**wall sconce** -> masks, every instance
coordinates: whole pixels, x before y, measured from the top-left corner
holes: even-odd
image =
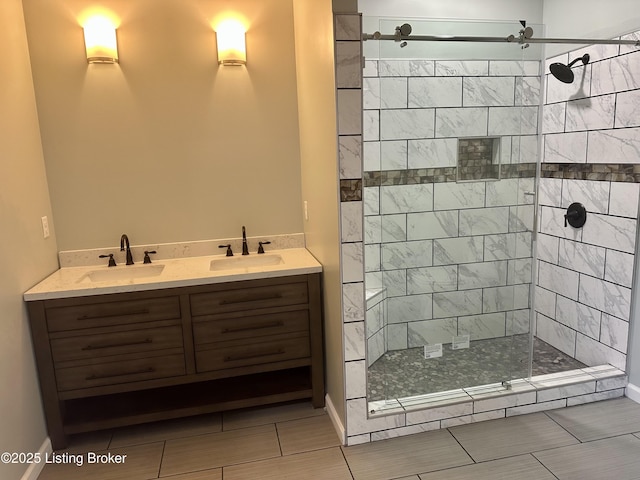
[[[246,65],[246,53],[245,30],[244,26],[240,22],[233,20],[226,20],[217,26],[216,33],[218,56],[218,63],[222,65]]]
[[[90,17],[84,25],[84,34],[87,59],[88,63],[118,63],[118,56],[116,34],[116,30],[114,25],[108,18],[102,17]]]

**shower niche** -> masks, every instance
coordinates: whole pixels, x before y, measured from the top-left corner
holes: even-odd
[[[500,141],[499,137],[477,137],[465,138],[463,137],[458,139],[457,146],[457,181],[482,180],[500,180],[500,157],[499,153]]]

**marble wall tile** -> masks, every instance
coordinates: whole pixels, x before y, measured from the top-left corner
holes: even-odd
[[[378,77],[378,61],[376,60],[365,60],[365,65],[363,71],[363,77]]]
[[[394,76],[409,77],[430,76],[434,76],[434,62],[431,60],[379,60],[379,75],[382,77]]]
[[[534,205],[521,205],[509,207],[509,224],[508,228],[509,232],[529,232],[533,230],[534,222]]]
[[[353,283],[344,285],[342,290],[343,306],[343,318],[345,322],[359,321],[364,320],[365,316],[364,309],[364,283]]]
[[[363,125],[362,120],[362,98],[360,89],[341,89],[337,91],[338,117],[338,135],[357,135],[361,134]]]
[[[388,214],[381,216],[381,242],[383,243],[403,241],[407,241],[407,215],[403,214]]]
[[[380,93],[380,79],[373,77],[365,77],[363,80],[362,94],[363,96],[363,110],[373,110],[381,108]]]
[[[447,139],[432,139],[408,140],[408,168],[412,169],[423,168],[448,167],[453,167],[457,166],[457,139],[451,138]]]
[[[600,335],[601,312],[596,309],[559,295],[557,297],[556,310],[555,319],[565,325],[583,334],[591,337],[597,340]]]
[[[489,72],[489,61],[435,61],[435,76],[486,76]]]
[[[506,408],[532,404],[536,402],[536,392],[529,392],[482,400],[478,400],[474,402],[474,412],[478,413],[490,411],[494,411],[499,408]]]
[[[570,226],[564,227],[564,217],[566,210],[561,208],[541,207],[540,224],[540,232],[549,235],[579,241],[583,239],[583,229],[575,229]],[[588,221],[592,220],[595,215],[588,215]]]
[[[535,77],[539,75],[540,63],[539,61],[524,61],[502,60],[489,60],[489,76],[533,76]]]
[[[558,263],[559,249],[559,238],[552,236],[544,234],[539,233],[537,236],[537,255],[538,259],[551,263],[556,264]]]
[[[376,244],[382,242],[382,229],[381,225],[382,221],[382,216],[376,215],[372,216],[364,216],[364,241],[366,245]]]
[[[543,118],[542,133],[545,134],[564,132],[566,112],[566,103],[558,103],[548,104],[543,106]],[[546,161],[552,161],[550,160],[545,160]]]
[[[608,210],[610,183],[601,181],[575,180],[563,179],[562,200],[561,207],[566,208],[574,202],[582,203],[589,212],[606,214]]]
[[[573,132],[569,133],[560,133],[552,135],[545,135],[544,140],[544,161],[548,163],[585,163],[587,160],[587,132]]]
[[[435,136],[439,138],[444,137],[485,136],[488,135],[488,108],[436,108],[435,125]],[[429,136],[423,135],[428,138]]]
[[[503,179],[499,181],[492,181],[486,182],[486,206],[489,207],[510,205],[514,205],[518,204],[519,186],[519,179],[515,178],[511,179]]]
[[[582,303],[622,319],[628,320],[630,313],[631,289],[585,275],[581,275],[578,301]]]
[[[552,319],[556,319],[556,293],[545,289],[537,285],[535,288],[534,304],[535,310],[543,315]],[[558,298],[564,298],[563,296]]]
[[[386,305],[384,302],[381,302],[368,309],[367,308],[365,321],[366,333],[367,339],[369,339],[386,325],[385,317]],[[361,318],[356,321],[362,320]]]
[[[504,163],[536,163],[538,155],[538,139],[537,135],[520,135],[512,137],[511,148],[511,157],[510,161]]]
[[[626,355],[612,348],[586,336],[577,333],[575,359],[584,363],[589,366],[609,364],[622,370],[626,370]]]
[[[531,232],[521,232],[519,233],[512,233],[493,235],[486,235],[484,238],[484,260],[488,261],[495,260],[501,260],[528,257],[532,257],[532,237]]]
[[[640,183],[633,183],[611,182],[610,193],[609,214],[611,215],[627,217],[636,219],[638,215],[638,200],[640,189]]]
[[[614,123],[615,101],[615,95],[604,95],[606,96],[592,97],[587,99],[573,100],[567,102],[566,121],[566,132],[576,131],[592,130],[612,128]],[[610,158],[607,162],[613,162]]]
[[[374,432],[371,433],[371,440],[373,441],[384,440],[403,436],[416,434],[440,429],[440,422],[435,422],[425,423],[423,424],[397,428],[392,430],[386,430]]]
[[[532,258],[525,258],[521,259],[508,260],[507,275],[507,285],[528,284],[532,282]]]
[[[380,115],[380,140],[386,140],[407,139],[434,138],[435,109],[406,109],[404,110],[381,110]]]
[[[341,222],[341,238],[342,242],[359,242],[363,241],[363,202],[359,201],[352,202],[340,202]]]
[[[412,268],[406,270],[407,293],[411,295],[423,293],[427,293],[449,291],[457,289],[457,265],[442,266],[423,268]]]
[[[388,297],[403,296],[407,294],[407,270],[402,269],[400,270],[390,270],[382,272],[382,286],[387,289],[387,293]]]
[[[605,274],[604,279],[607,281],[631,288],[632,286],[634,262],[634,255],[613,250],[606,250],[606,257]]]
[[[588,382],[572,385],[541,390],[537,391],[537,402],[546,402],[569,397],[595,393],[595,381],[591,382]]]
[[[511,335],[528,334],[531,330],[531,310],[527,309],[521,310],[506,311],[506,335]]]
[[[380,143],[381,169],[384,170],[407,170],[407,140],[401,140],[399,141],[384,141]]]
[[[637,223],[635,219],[624,218],[595,214],[588,214],[587,218],[587,222],[583,228],[582,241],[588,243],[626,252],[633,253],[635,249],[636,225]]]
[[[473,406],[472,402],[466,402],[464,403],[430,408],[425,410],[407,412],[407,424],[410,425],[440,420],[453,417],[458,417],[464,415],[469,415],[473,413]]]
[[[407,78],[399,77],[386,77],[380,78],[380,109],[407,108]]]
[[[389,325],[393,324],[427,320],[432,319],[432,295],[428,294],[420,294],[416,295],[411,295],[403,297],[395,297],[387,299],[387,320]]]
[[[623,397],[625,396],[625,389],[624,388],[602,392],[592,393],[594,394],[583,395],[567,398],[567,406],[569,407],[589,403]]]
[[[617,57],[594,63],[592,66],[592,95],[601,95],[609,93],[618,92],[640,88],[640,59],[638,55],[622,55]]]
[[[557,207],[561,206],[563,179],[547,178],[541,178],[539,182],[539,193],[538,191],[540,205],[544,205]]]
[[[604,278],[605,264],[605,249],[601,247],[580,243],[569,240],[561,239],[559,245],[559,266],[600,278]]]
[[[433,197],[434,185],[428,184],[419,184],[415,185],[384,186],[380,187],[381,213],[385,214],[402,213],[420,212],[433,210]],[[434,186],[438,187],[439,183]]]
[[[515,77],[510,76],[508,77],[465,77],[462,86],[462,104],[466,107],[499,106],[513,106],[515,102]]]
[[[407,214],[407,240],[430,239],[456,237],[458,236],[458,210],[441,210],[443,211],[412,213]]]
[[[335,45],[336,59],[336,88],[361,88],[362,68],[361,62],[362,58],[360,46],[360,42],[342,41],[337,41]]]
[[[615,128],[628,127],[635,127],[640,126],[640,90],[634,90],[626,92],[622,92],[617,95],[615,119]]]
[[[537,403],[518,407],[506,408],[506,416],[508,417],[522,415],[566,407],[566,399],[561,399],[547,402]]]
[[[603,313],[602,316],[600,342],[613,348],[623,353],[627,353],[629,327],[629,323],[613,316]]]
[[[363,159],[363,170],[367,172],[373,171],[377,171],[381,170],[380,141],[367,141],[362,143]],[[366,124],[366,118],[365,121]]]
[[[367,366],[370,366],[383,355],[386,353],[386,344],[385,329],[381,329],[375,334],[371,337],[367,339],[367,351],[366,358]]]
[[[365,272],[379,272],[381,269],[381,244],[370,244],[364,246]],[[367,282],[368,286],[370,284]]]
[[[387,326],[387,351],[400,350],[404,350],[408,348],[408,328],[406,322],[401,324],[391,324]]]
[[[363,243],[347,243],[342,245],[342,279],[343,283],[362,282],[364,274],[363,251]]]
[[[335,40],[360,40],[361,23],[360,14],[339,14],[335,16]]]
[[[533,135],[537,133],[538,113],[538,106],[525,106],[521,107],[517,107],[489,107],[488,126],[488,135],[516,135],[529,134]]]
[[[448,210],[484,207],[485,197],[485,182],[471,182],[467,183],[439,183],[434,185],[434,210]]]
[[[500,409],[480,413],[447,419],[443,419],[441,422],[441,428],[448,428],[456,426],[469,424],[477,422],[492,420],[501,418],[505,418],[505,409]]]
[[[360,322],[345,323],[343,327],[344,337],[345,361],[360,360],[365,360],[365,321]]]
[[[447,78],[439,77],[413,77],[408,79],[408,104],[409,108],[457,107],[462,107],[462,77],[456,77]]]
[[[364,110],[362,116],[362,122],[363,126],[362,129],[363,141],[376,141],[380,139],[380,112],[377,110]]]
[[[347,423],[346,427],[349,436],[356,435],[373,431],[391,429],[405,426],[405,418],[404,414],[383,416],[372,418],[368,418],[367,414],[368,410],[368,406],[366,398],[351,399],[347,401],[346,415]]]
[[[432,240],[422,240],[418,241],[390,243],[382,244],[382,269],[389,270],[416,267],[427,267],[432,265]]]
[[[541,81],[539,77],[518,77],[514,80],[516,81],[515,102],[515,105],[521,105],[538,106],[540,101],[541,85]]]
[[[363,207],[364,215],[380,215],[380,187],[363,187],[363,199],[364,205]]]
[[[505,336],[506,329],[505,316],[505,312],[499,312],[495,313],[483,314],[478,315],[458,317],[458,335],[470,335],[471,341],[475,340],[497,338]]]
[[[451,343],[453,337],[457,335],[457,322],[455,318],[445,318],[441,319],[414,322],[408,323],[408,330],[409,348],[419,347],[425,345],[429,345],[441,343]]]
[[[546,342],[570,356],[575,356],[576,340],[576,332],[561,324],[540,314],[537,314],[536,319],[536,330],[535,335],[540,339]]]
[[[483,259],[483,238],[479,236],[474,237],[460,237],[434,240],[433,245],[433,265],[453,265],[465,263],[481,262]]]
[[[630,128],[626,129],[595,131],[589,131],[588,136],[587,163],[616,163],[633,164],[638,163],[638,158],[640,158],[640,128]]]
[[[517,309],[526,309],[529,305],[529,287],[526,285],[518,285],[514,286],[508,286],[483,288],[483,313],[487,313],[502,312]]]
[[[628,379],[624,376],[621,377],[609,378],[597,381],[596,386],[596,392],[603,392],[608,390],[612,390],[621,388],[625,388],[628,384]]]
[[[365,284],[367,288],[384,288],[383,281],[383,272],[380,271],[380,265],[375,271],[366,271],[365,276]],[[375,246],[379,248],[379,245]],[[378,252],[378,258],[379,256],[379,250]]]
[[[461,289],[468,289],[489,287],[502,286],[507,284],[507,261],[497,261],[495,262],[485,262],[459,265],[458,274],[458,287]]]
[[[482,289],[468,290],[452,292],[433,293],[433,318],[445,318],[455,316],[470,315],[482,313]]]
[[[345,362],[345,384],[346,388],[345,393],[347,399],[365,397],[367,393],[366,388],[366,362],[364,361]]]
[[[587,52],[590,56],[590,63],[594,64],[595,63],[608,58],[616,57],[619,53],[619,45],[604,45],[589,45],[589,46],[576,49],[571,52],[571,58],[581,57]]]
[[[362,136],[340,136],[338,140],[339,144],[339,160],[340,178],[345,179],[362,178]]]
[[[540,262],[538,272],[538,284],[546,289],[560,294],[571,299],[578,300],[578,293],[579,275],[577,272],[544,262]]]
[[[495,207],[491,208],[486,208],[466,209],[460,211],[459,226],[460,235],[476,235],[506,233],[509,231],[509,207]],[[436,200],[438,193],[436,190]]]

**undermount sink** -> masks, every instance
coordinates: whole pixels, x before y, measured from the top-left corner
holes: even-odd
[[[152,264],[154,265],[134,265],[113,267],[93,270],[88,272],[77,281],[81,283],[113,281],[138,279],[139,278],[152,277],[160,275],[164,269],[164,265]]]
[[[239,256],[227,257],[211,260],[210,265],[210,271],[221,271],[226,270],[255,268],[278,265],[284,263],[284,262],[280,254],[255,254],[257,255]]]

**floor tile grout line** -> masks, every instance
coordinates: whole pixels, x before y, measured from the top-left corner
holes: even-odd
[[[527,454],[534,458],[537,462],[551,474],[554,478],[559,479],[542,461],[537,457],[535,456],[534,452],[530,452],[532,453]]]
[[[347,459],[344,450],[345,446],[342,445],[338,447],[344,460],[350,475],[353,480],[355,480],[355,477]]]
[[[449,428],[444,429],[447,431],[460,446],[463,450],[473,462],[474,464],[478,464],[479,463],[467,450]]]
[[[160,478],[160,474],[162,469],[162,463],[163,463],[167,439],[163,440],[163,446],[162,451],[160,457],[160,461],[158,467],[157,479],[158,478]]]
[[[577,436],[570,432],[570,431],[548,414],[549,412],[550,411],[545,411],[541,413],[543,413],[552,421],[561,428],[574,438],[580,443],[583,443]],[[566,408],[570,408],[568,407],[563,407]]]
[[[281,443],[280,434],[279,429],[278,431],[278,426],[277,422],[275,422],[273,423],[276,435],[276,438],[277,440],[280,453],[280,457],[284,457],[284,456]]]

